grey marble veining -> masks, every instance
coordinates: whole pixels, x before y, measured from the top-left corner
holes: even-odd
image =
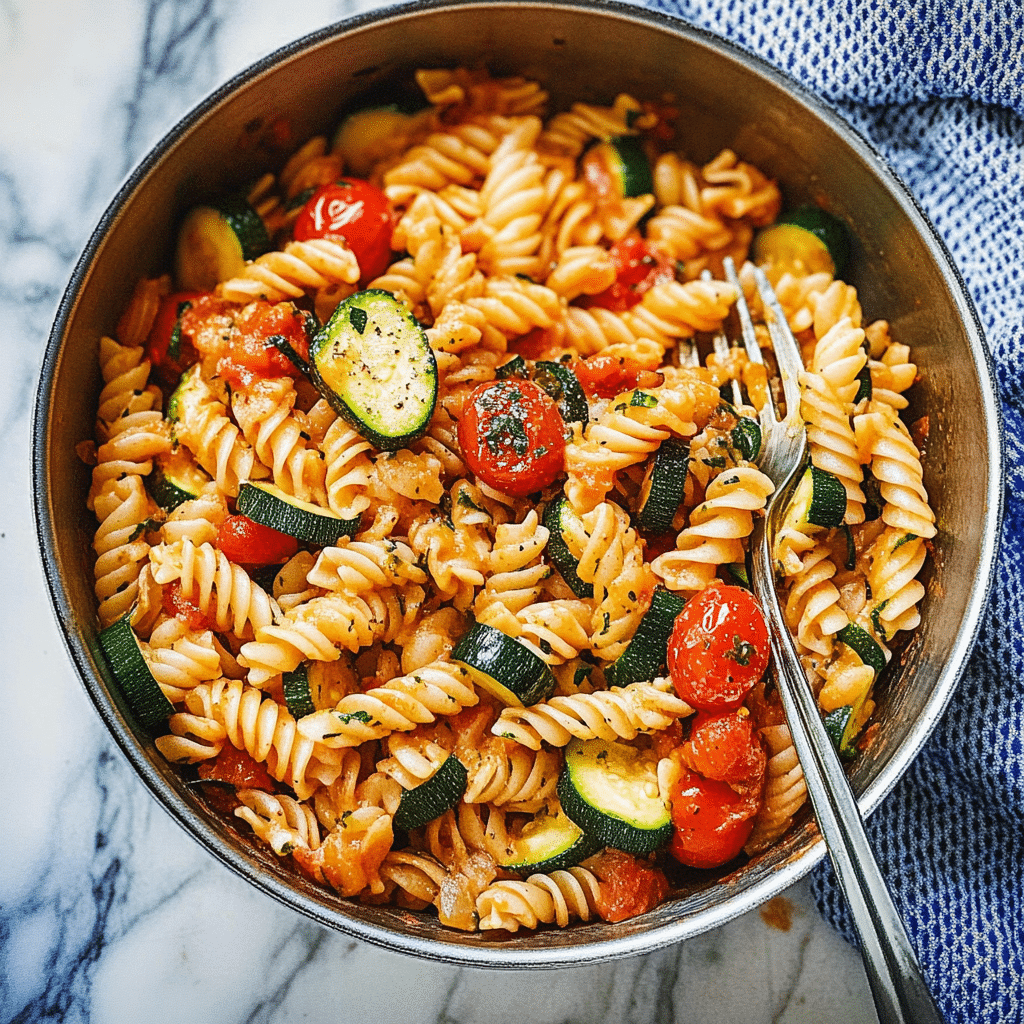
[[[0,376],[0,472],[6,494],[0,504],[0,651],[6,729],[0,749],[4,850],[0,863],[0,1022],[299,1022],[435,1021],[442,1024],[652,1024],[673,1021],[758,1024],[874,1020],[859,959],[819,918],[802,884],[786,893],[793,919],[788,931],[768,926],[757,912],[680,945],[629,960],[571,970],[502,972],[455,968],[393,954],[322,928],[255,891],[196,844],[157,806],[109,739],[72,669],[52,617],[39,568],[29,502],[29,430],[36,378],[49,326],[79,251],[125,175],[164,132],[204,95],[252,61],[302,34],[372,5],[353,2],[281,4],[235,0],[6,0],[0,6],[0,339],[6,372]]]

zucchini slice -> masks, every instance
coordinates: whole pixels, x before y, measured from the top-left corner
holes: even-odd
[[[313,697],[309,681],[307,666],[303,663],[295,670],[283,673],[282,678],[283,694],[287,708],[294,718],[298,719],[313,713],[317,710]]]
[[[886,652],[866,630],[854,623],[849,623],[836,633],[836,638],[854,650],[864,664],[869,665],[874,671],[876,676],[882,672],[887,663]]]
[[[578,423],[584,425],[588,422],[590,414],[589,402],[577,377],[573,370],[564,364],[552,361],[540,361],[535,364],[532,378],[555,402],[566,424]]]
[[[406,831],[417,828],[438,817],[457,804],[465,792],[468,782],[468,772],[456,755],[450,754],[432,776],[413,789],[403,791],[393,820],[396,828]]]
[[[858,374],[856,378],[859,382],[858,389],[853,401],[853,405],[857,405],[864,400],[870,400],[873,395],[873,384],[870,369],[870,365],[866,364]]]
[[[358,292],[342,302],[322,330],[313,339],[310,346],[310,375],[315,385],[339,415],[344,417],[379,450],[396,451],[425,434],[435,407],[438,385],[437,362],[423,329],[408,309],[389,292],[376,288]]]
[[[520,833],[511,840],[509,854],[502,861],[501,866],[514,872],[527,875],[539,872],[548,873],[573,867],[602,848],[600,842],[587,835],[559,807],[551,813],[540,813],[524,825]]]
[[[842,560],[843,566],[846,570],[851,571],[855,569],[857,556],[856,548],[852,532],[848,525],[844,524],[839,528],[842,539],[843,555]]]
[[[786,525],[798,529],[808,525],[828,528],[841,526],[846,512],[847,498],[844,486],[837,477],[812,465],[808,466],[795,492],[786,514]]]
[[[753,258],[756,264],[773,263],[790,270],[802,269],[802,273],[827,272],[837,277],[842,277],[849,255],[849,230],[843,221],[814,205],[805,205],[780,216],[775,223],[759,232],[754,241]]]
[[[131,611],[100,632],[98,639],[119,688],[132,712],[145,730],[152,734],[159,733],[165,722],[174,711],[174,707],[163,693],[148,667],[130,623]]]
[[[417,128],[430,113],[429,109],[416,113],[402,110],[398,103],[368,107],[354,112],[343,119],[334,136],[331,150],[342,155],[349,172],[359,177],[366,177],[382,158],[404,151]]]
[[[496,368],[495,373],[496,379],[502,380],[515,377],[525,378],[528,372],[526,363],[521,355],[517,354],[500,366]]]
[[[582,830],[603,845],[641,856],[666,844],[672,836],[673,828],[669,806],[659,792],[656,759],[648,753],[621,743],[595,739],[585,741],[574,739],[565,750],[565,765],[557,787],[563,810]]]
[[[187,215],[178,233],[176,257],[176,277],[181,290],[212,291],[219,283],[241,274],[247,261],[255,259],[269,250],[270,242],[264,223],[255,210],[243,198],[227,198],[214,204],[195,207]]]
[[[730,434],[733,446],[744,460],[754,463],[760,453],[762,441],[762,434],[759,424],[754,419],[747,417],[740,417]]]
[[[666,664],[667,644],[677,616],[685,608],[686,600],[659,586],[654,592],[650,607],[641,619],[632,639],[622,654],[605,669],[605,679],[609,686],[616,687],[625,686],[635,682],[652,680],[661,673]]]
[[[188,450],[182,445],[175,450],[156,457],[153,471],[147,481],[147,486],[151,496],[158,506],[168,512],[173,510],[186,501],[195,499],[210,482],[210,478],[196,463]]]
[[[652,458],[641,484],[636,520],[640,527],[653,533],[663,533],[669,530],[684,495],[689,465],[689,446],[686,442],[673,438],[667,438],[659,447]]]
[[[552,562],[572,591],[580,598],[592,598],[594,593],[593,585],[580,579],[577,572],[579,561],[572,553],[565,541],[563,532],[570,529],[580,535],[583,530],[582,521],[565,496],[561,495],[555,499],[546,507],[543,518],[543,525],[549,530],[548,553]]]
[[[515,707],[531,705],[548,699],[555,690],[556,680],[548,665],[524,645],[493,627],[482,623],[475,623],[452,650],[451,659],[463,665],[476,683],[507,706]]]
[[[636,135],[623,135],[595,143],[587,152],[585,160],[598,162],[609,174],[620,196],[626,198],[647,195],[654,192],[652,168],[640,137]]]
[[[847,705],[836,709],[826,715],[823,719],[826,731],[836,751],[843,760],[850,760],[857,754],[854,744],[858,731],[855,727],[856,718],[853,705]]]
[[[301,500],[266,482],[243,481],[240,485],[235,510],[254,521],[305,542],[322,547],[336,544],[340,537],[354,535],[359,530],[360,518],[343,519],[330,510]]]

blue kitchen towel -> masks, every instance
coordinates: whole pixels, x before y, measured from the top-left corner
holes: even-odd
[[[1024,565],[1024,91],[1024,5],[1015,0],[650,0],[647,5],[674,14],[743,46],[783,70],[831,104],[886,157],[926,211],[948,247],[974,300],[994,358],[1005,420],[1007,453],[1006,512],[993,592],[976,648],[951,705],[920,757],[869,821],[867,830],[945,1016],[951,1022],[1024,1022],[1024,588],[1020,567]],[[829,864],[813,875],[813,893],[824,915],[850,939],[853,931]]]

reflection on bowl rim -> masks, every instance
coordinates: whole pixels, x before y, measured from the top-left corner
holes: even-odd
[[[597,962],[651,951],[717,926],[757,906],[804,876],[825,854],[819,839],[777,867],[770,875],[728,899],[693,913],[683,913],[645,930],[624,931],[608,939],[530,947],[528,937],[497,946],[455,932],[449,941],[412,934],[369,922],[325,905],[325,900],[260,868],[255,859],[230,843],[222,823],[208,821],[189,806],[169,781],[175,769],[150,759],[109,695],[94,662],[95,653],[83,637],[59,573],[49,496],[48,443],[52,412],[49,397],[59,363],[61,346],[98,250],[129,198],[196,122],[231,97],[235,90],[302,52],[358,30],[392,20],[447,9],[510,7],[562,8],[631,21],[709,46],[725,59],[738,62],[791,95],[840,136],[888,184],[939,266],[959,307],[981,383],[982,397],[990,424],[988,457],[991,470],[987,509],[990,529],[982,539],[977,579],[949,662],[956,670],[944,669],[924,711],[897,752],[859,798],[862,813],[868,814],[880,803],[920,750],[952,695],[978,631],[990,584],[1002,514],[1002,425],[990,360],[977,315],[948,252],[912,195],[873,147],[860,134],[796,81],[734,44],[663,13],[621,3],[586,0],[569,4],[542,0],[520,0],[512,5],[496,0],[428,0],[370,11],[303,36],[248,66],[189,111],[145,156],[112,200],[85,247],[64,294],[47,345],[34,413],[33,436],[34,511],[47,584],[65,643],[93,703],[120,748],[164,808],[208,850],[259,889],[318,922],[389,949],[470,966],[507,967],[557,967]],[[716,885],[724,892],[731,884],[724,880]],[[585,925],[572,926],[582,938]]]

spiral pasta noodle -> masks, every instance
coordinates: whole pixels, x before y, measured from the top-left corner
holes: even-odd
[[[596,910],[601,888],[595,876],[584,867],[575,867],[546,874],[534,874],[524,881],[506,880],[496,882],[478,896],[477,905],[481,930],[501,929],[514,932],[521,927],[536,928],[540,923],[553,924],[565,928],[573,918],[589,920]]]
[[[564,747],[573,737],[581,739],[633,739],[638,733],[663,729],[676,720],[692,713],[692,709],[673,693],[668,692],[667,684],[656,682],[637,682],[625,687],[568,697],[553,697],[548,701],[525,708],[505,708],[491,730],[494,734],[517,742],[533,750],[539,750],[542,741],[556,747]]]

